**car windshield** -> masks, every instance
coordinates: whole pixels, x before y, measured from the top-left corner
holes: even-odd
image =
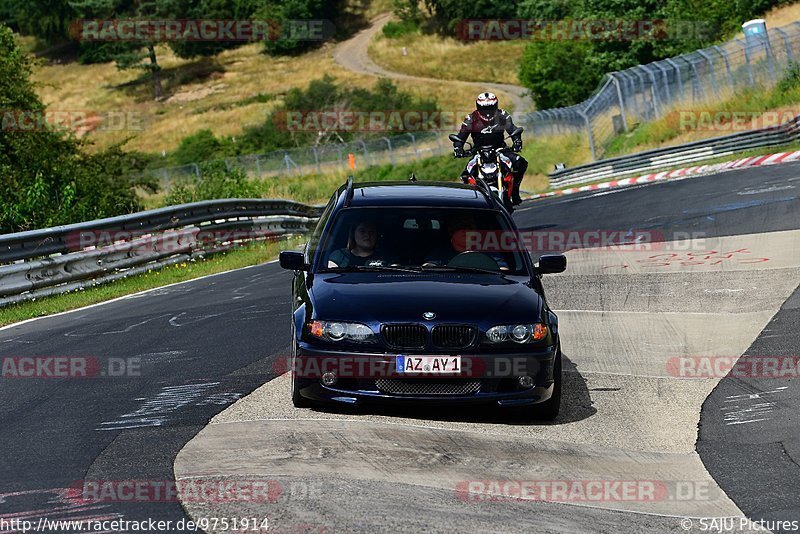
[[[527,276],[529,272],[523,250],[517,245],[516,232],[498,211],[484,209],[446,208],[346,208],[336,216],[332,227],[319,252],[317,265],[319,270],[328,271],[377,270],[497,273]]]

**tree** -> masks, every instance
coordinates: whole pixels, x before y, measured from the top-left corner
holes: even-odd
[[[587,43],[578,41],[532,41],[527,44],[523,54],[519,75],[521,81],[531,90],[531,94],[538,108],[542,109],[572,105],[588,97],[602,77],[604,71],[591,61],[591,47]]]
[[[161,80],[161,67],[158,63],[155,47],[158,42],[154,38],[150,40],[122,41],[113,39],[109,41],[102,42],[82,40],[83,57],[89,49],[88,56],[103,60],[114,60],[119,69],[139,68],[150,73],[152,79],[154,98],[159,100],[163,95]],[[99,20],[109,24],[114,20],[162,20],[174,18],[176,5],[170,0],[135,0],[131,3],[124,0],[74,0],[69,3],[82,20]],[[84,28],[79,28],[76,38],[85,39]]]
[[[124,176],[133,169],[141,170],[144,161],[135,161],[117,148],[90,156],[81,151],[79,143],[72,136],[46,127],[46,123],[40,123],[35,128],[20,130],[17,118],[25,114],[36,117],[44,115],[45,108],[34,91],[30,79],[30,61],[19,49],[9,27],[0,24],[0,108],[2,115],[2,127],[0,131],[0,233],[20,231],[116,215],[140,209],[134,188],[142,183]]]
[[[297,54],[322,44],[317,38],[309,39],[302,35],[292,35],[290,21],[330,21],[336,18],[341,11],[342,0],[276,0],[265,4],[256,12],[255,18],[266,20],[275,23],[274,27],[279,31],[279,35],[272,36],[264,42],[266,53],[277,55],[284,55]],[[322,31],[327,31],[328,27],[324,27]]]
[[[75,13],[67,0],[3,0],[0,4],[0,23],[4,23],[12,29],[26,35],[34,35],[49,45],[62,43],[68,39],[69,25],[75,17]]]
[[[493,0],[475,0],[466,2],[462,0],[424,0],[425,6],[434,17],[433,26],[441,33],[452,34],[461,21],[469,19],[506,19],[516,17],[519,0],[508,0],[501,2]]]

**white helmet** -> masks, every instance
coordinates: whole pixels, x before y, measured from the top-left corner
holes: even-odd
[[[483,120],[487,121],[491,121],[498,109],[498,100],[495,94],[490,92],[484,92],[479,94],[476,100],[476,109]]]

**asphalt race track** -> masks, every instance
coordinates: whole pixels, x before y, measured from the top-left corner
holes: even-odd
[[[177,498],[90,502],[72,498],[67,490],[88,481],[269,481],[274,491],[267,503],[245,498],[223,503],[189,499],[181,503],[192,517],[269,517],[271,531],[437,531],[700,532],[705,517],[800,520],[800,455],[797,377],[684,376],[682,358],[735,360],[739,355],[797,357],[800,344],[800,166],[791,163],[639,187],[554,198],[524,204],[515,216],[523,231],[597,230],[632,233],[647,231],[661,242],[645,250],[628,247],[570,250],[567,273],[546,278],[547,297],[560,316],[566,375],[562,414],[553,424],[514,421],[492,411],[392,410],[361,412],[296,410],[290,404],[284,363],[289,343],[289,275],[272,263],[172,286],[0,330],[0,357],[57,356],[93,358],[106,370],[112,360],[138,362],[141,372],[81,379],[3,378],[0,390],[0,468],[0,518],[72,518],[179,519],[187,517]],[[486,500],[465,490],[472,481],[650,481],[665,490],[655,498],[585,500],[555,496],[547,502],[512,499]]]

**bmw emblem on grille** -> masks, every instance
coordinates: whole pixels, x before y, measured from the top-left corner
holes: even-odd
[[[435,319],[436,315],[434,312],[425,312],[422,314],[424,319],[428,320],[432,320]]]

